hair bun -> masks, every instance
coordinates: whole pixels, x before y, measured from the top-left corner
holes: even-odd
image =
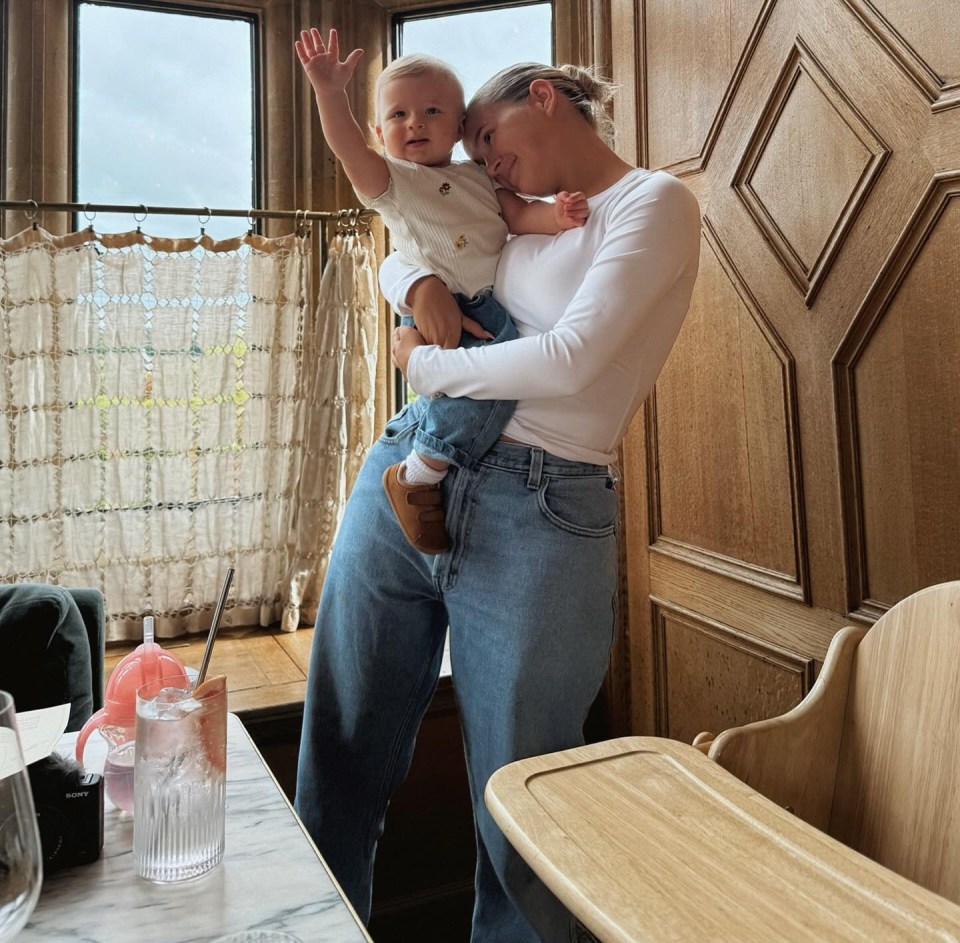
[[[558,70],[579,93],[574,92],[570,89],[561,89],[595,128],[603,140],[609,145],[613,144],[615,137],[615,127],[607,108],[618,87],[602,77],[594,67],[587,67],[571,64],[558,66]]]
[[[586,98],[602,106],[610,102],[613,98],[617,87],[602,77],[594,67],[587,67],[571,64],[565,64],[558,67],[566,76],[580,86]]]

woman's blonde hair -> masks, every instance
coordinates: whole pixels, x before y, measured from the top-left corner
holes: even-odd
[[[376,122],[380,122],[380,94],[384,85],[392,79],[415,76],[435,74],[449,80],[459,92],[461,110],[465,110],[462,84],[455,70],[447,63],[435,57],[424,54],[411,54],[394,59],[378,76],[375,86],[375,102]]]
[[[537,79],[546,79],[568,99],[608,145],[612,145],[615,134],[614,122],[606,109],[618,88],[590,68],[567,64],[555,67],[532,62],[524,62],[507,67],[485,82],[472,98],[468,106],[468,110],[474,107],[500,103],[520,103],[529,95],[530,83]]]

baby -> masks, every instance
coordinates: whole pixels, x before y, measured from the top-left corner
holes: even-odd
[[[556,233],[583,225],[589,212],[583,193],[557,193],[555,203],[526,200],[502,188],[495,189],[484,169],[470,161],[452,161],[452,151],[464,132],[465,110],[463,89],[453,70],[440,60],[423,55],[405,56],[387,66],[376,85],[376,134],[385,152],[385,157],[369,146],[353,115],[345,91],[363,50],[356,49],[340,62],[337,32],[331,29],[326,44],[317,29],[302,32],[295,51],[314,90],[325,139],[343,167],[362,204],[378,210],[389,229],[396,249],[412,265],[434,272],[452,292],[462,312],[461,346],[503,342],[518,336],[510,316],[493,297],[492,290],[499,254],[508,233]],[[386,469],[382,484],[406,539],[422,553],[437,554],[448,549],[440,484],[451,464],[472,468],[500,435],[516,403],[441,397],[430,400],[414,438],[414,448],[404,461]],[[427,343],[446,345],[437,324],[416,324]]]

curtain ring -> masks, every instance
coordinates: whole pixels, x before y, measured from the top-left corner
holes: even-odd
[[[305,210],[295,209],[294,222],[294,234],[298,237],[302,237],[304,234],[304,227],[306,211]],[[301,214],[303,214],[303,220],[301,220]]]
[[[200,225],[200,234],[201,236],[205,235],[205,225],[211,220],[211,215],[209,207],[203,207],[205,215],[205,218],[199,214],[197,218]]]
[[[84,218],[88,221],[88,228],[92,233],[93,229],[93,222],[96,217],[96,211],[89,211],[90,203],[84,204],[83,213]]]
[[[254,233],[255,225],[255,221],[252,215],[254,211],[252,207],[248,210],[247,217],[248,227],[248,231],[247,235],[251,237]]]
[[[23,211],[27,220],[31,225],[31,229],[36,229],[39,210],[39,205],[36,200],[31,199],[27,201],[31,208]]]
[[[142,211],[142,216],[135,213],[133,215],[137,225],[136,231],[141,234],[141,224],[147,218],[148,212],[146,205],[140,203],[140,208]]]
[[[356,223],[358,211],[356,208],[346,208],[339,211],[337,228],[339,233],[343,236],[353,236],[357,235]]]

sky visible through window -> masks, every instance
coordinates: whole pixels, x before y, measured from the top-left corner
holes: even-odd
[[[253,205],[253,31],[250,21],[82,3],[78,7],[78,59],[77,202],[230,208],[247,208]],[[199,220],[186,216],[154,216],[142,224],[144,231],[154,235],[197,236],[200,226]],[[98,213],[92,224],[100,233],[135,229],[136,222],[131,215]],[[245,220],[214,217],[204,226],[214,239],[238,234],[247,228]],[[81,213],[77,225],[87,225]]]
[[[450,64],[461,78],[467,101],[483,82],[504,67],[524,60],[552,64],[552,3],[544,2],[531,5],[418,18],[403,19],[400,53],[428,53]],[[467,159],[459,144],[454,154],[455,159]]]

